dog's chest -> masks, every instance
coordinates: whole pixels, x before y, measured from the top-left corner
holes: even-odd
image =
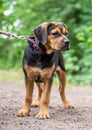
[[[37,82],[44,82],[46,80],[50,79],[54,71],[55,67],[55,65],[52,66],[48,68],[43,69],[36,67],[31,67],[27,65],[25,65],[24,69],[26,70],[27,76],[29,79],[32,79]]]
[[[52,53],[53,54],[49,54],[43,53],[45,54],[41,54],[37,51],[38,52],[34,52],[31,48],[27,48],[30,50],[27,50],[24,56],[24,58],[23,63],[29,65],[30,66],[37,67],[42,69],[51,67],[53,64],[53,58],[54,54]]]

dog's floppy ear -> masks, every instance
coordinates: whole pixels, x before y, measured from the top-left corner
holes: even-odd
[[[47,43],[48,37],[48,33],[49,27],[50,29],[52,25],[53,25],[55,24],[48,22],[44,22],[46,23],[43,23],[35,28],[34,31],[34,33],[36,37],[39,41],[40,42],[44,45]]]
[[[42,24],[38,26],[34,29],[34,33],[36,37],[39,41],[40,42],[45,45],[47,41],[48,36],[47,32],[48,24],[46,23],[44,24]]]

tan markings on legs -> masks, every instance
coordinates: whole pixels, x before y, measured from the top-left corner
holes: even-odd
[[[38,87],[38,91],[36,97],[32,103],[32,107],[36,107],[39,106],[42,93],[42,84],[40,83],[36,83],[37,87]]]
[[[29,115],[31,105],[32,101],[33,88],[34,84],[33,80],[29,80],[31,81],[26,81],[26,89],[25,102],[24,107],[19,111],[17,115],[20,116],[25,116]]]
[[[66,77],[66,75],[64,71],[59,67],[57,67],[56,73],[57,73],[59,80],[59,92],[62,100],[64,104],[64,107],[67,108],[74,108],[74,105],[68,101],[68,100],[65,93]]]
[[[45,118],[50,118],[49,112],[49,108],[50,94],[51,93],[52,81],[50,84],[49,81],[46,81],[45,84],[43,91],[41,100],[40,109],[38,115],[35,117],[40,118],[44,118],[47,119]]]

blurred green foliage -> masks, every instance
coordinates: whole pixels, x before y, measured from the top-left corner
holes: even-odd
[[[0,1],[0,30],[4,30],[10,32],[12,32],[19,35],[24,35],[28,36],[32,35],[32,30],[39,24],[46,21],[62,21],[66,24],[69,31],[69,38],[71,42],[71,48],[69,51],[63,52],[65,58],[65,62],[67,73],[68,81],[71,85],[71,83],[76,84],[92,84],[92,32],[92,1],[90,0],[83,0],[85,1],[79,0],[50,0],[36,0],[38,1],[33,0],[27,1],[29,0],[12,0],[6,1],[8,0],[4,0]],[[15,39],[10,38],[6,38],[2,36],[0,36],[0,68],[3,69],[17,68],[18,70],[21,66],[24,49],[27,44],[27,41],[23,41]]]

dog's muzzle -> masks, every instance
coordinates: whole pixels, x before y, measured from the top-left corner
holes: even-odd
[[[67,39],[65,39],[64,42],[65,44],[69,44],[71,42]]]
[[[70,41],[67,39],[65,39],[64,42],[65,45],[64,46],[62,49],[63,51],[71,49],[70,48]]]

